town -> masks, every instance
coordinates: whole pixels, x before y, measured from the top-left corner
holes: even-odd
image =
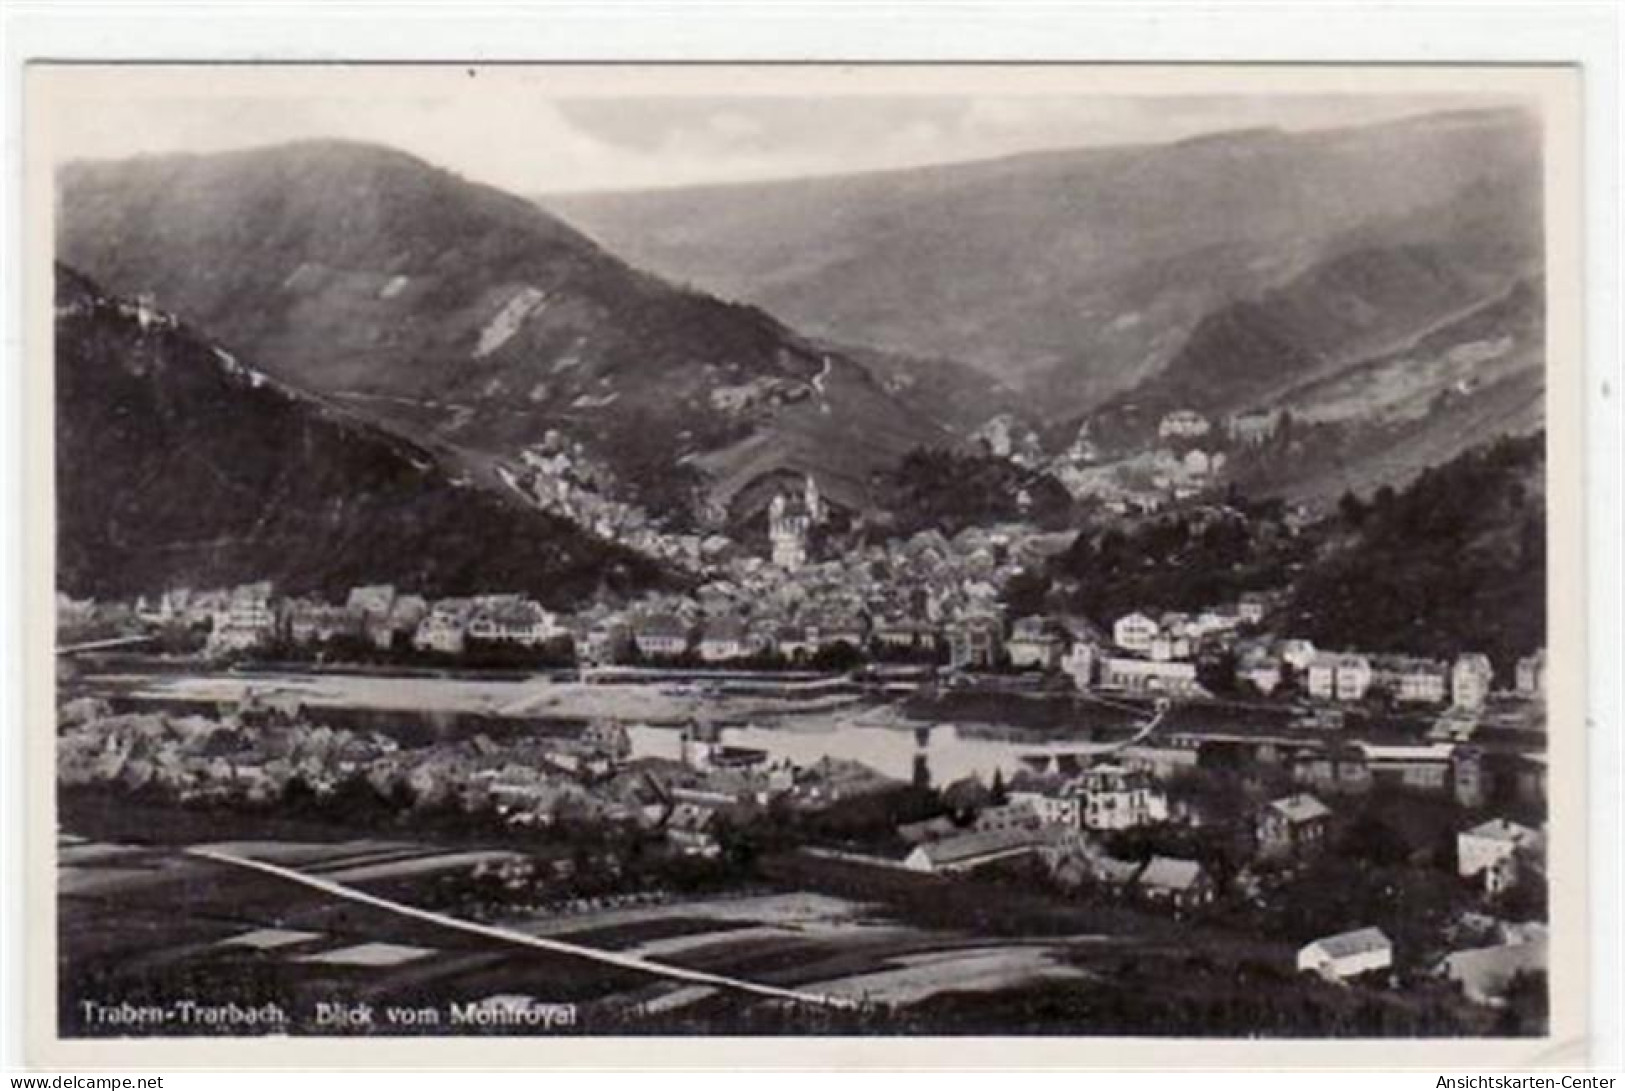
[[[1052,898],[1264,938],[1297,937],[1280,970],[1381,992],[1436,981],[1485,1013],[1526,1013],[1545,967],[1545,653],[1498,665],[1469,648],[1446,660],[1316,644],[1276,627],[1283,589],[1255,590],[1195,611],[1142,606],[1115,618],[1009,611],[1005,590],[1067,545],[1068,537],[1019,522],[916,535],[840,552],[820,548],[830,509],[810,475],[773,495],[760,556],[719,535],[692,589],[558,611],[521,592],[433,598],[389,585],[353,587],[341,602],[281,593],[268,581],[217,589],[172,588],[125,603],[58,600],[64,659],[58,773],[68,813],[95,813],[94,793],[218,815],[317,814],[369,833],[381,826],[505,845],[517,853],[444,875],[431,896],[472,919],[591,914],[762,882],[850,884],[853,873],[899,882],[1006,884]],[[347,681],[392,677],[439,697],[387,715]],[[867,765],[858,736],[897,739],[885,758]],[[416,726],[440,707],[444,724],[427,736]]]

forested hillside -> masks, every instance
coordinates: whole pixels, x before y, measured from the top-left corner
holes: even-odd
[[[118,596],[271,578],[283,591],[341,593],[357,583],[394,582],[431,595],[498,589],[526,591],[553,605],[566,605],[603,587],[629,590],[662,582],[666,575],[653,563],[511,497],[471,487],[436,452],[269,378],[164,314],[103,294],[89,279],[57,267],[56,439],[59,588],[73,595]]]
[[[1285,627],[1326,647],[1384,648],[1432,656],[1479,650],[1490,655],[1498,670],[1509,671],[1516,658],[1544,645],[1546,637],[1546,530],[1544,435],[1502,440],[1423,473],[1404,491],[1380,490],[1366,499],[1347,495],[1318,557],[1298,581],[1284,617]]]

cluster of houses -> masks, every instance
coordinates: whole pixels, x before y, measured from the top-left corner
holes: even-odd
[[[1214,488],[1230,458],[1224,451],[1193,447],[1181,453],[1165,448],[1114,462],[1097,462],[1093,453],[1085,461],[1070,451],[1047,464],[1043,470],[1065,488],[1074,499],[1095,501],[1112,514],[1125,516],[1150,515],[1166,509],[1170,504],[1189,501]]]
[[[1149,482],[1154,494],[1180,501],[1189,499],[1212,487],[1229,462],[1225,439],[1207,417],[1191,409],[1178,409],[1164,415],[1158,423],[1157,433],[1159,446],[1149,457]]]
[[[1448,702],[1461,709],[1483,709],[1494,686],[1494,669],[1488,657],[1480,653],[1461,654],[1451,663],[1426,658],[1406,656],[1368,656],[1360,653],[1316,653],[1304,671],[1304,687],[1309,696],[1324,701],[1357,702],[1380,690],[1400,703],[1434,705]],[[1544,689],[1544,670],[1542,653],[1522,659],[1518,665],[1520,684],[1529,683],[1524,696],[1538,696]]]
[[[1155,449],[1113,460],[1104,460],[1085,423],[1072,445],[1050,458],[1013,438],[1007,445],[1012,461],[1044,471],[1066,488],[1075,499],[1095,499],[1117,515],[1153,514],[1173,503],[1187,501],[1213,489],[1236,452],[1259,448],[1276,439],[1284,427],[1285,413],[1275,409],[1244,410],[1217,422],[1189,408],[1168,412],[1157,423]],[[991,436],[1025,437],[1019,426],[1006,424],[1000,432],[998,417],[983,430]],[[990,451],[997,453],[1000,447],[984,439]]]
[[[1039,566],[1066,544],[1066,535],[1046,535],[1020,525],[970,528],[952,537],[933,531],[820,559],[814,555],[810,537],[828,510],[811,481],[802,489],[776,496],[768,511],[772,558],[733,556],[691,594],[650,594],[624,608],[591,607],[569,622],[576,635],[578,656],[590,663],[684,659],[716,664],[776,655],[793,664],[839,648],[874,658],[945,662],[972,669],[1010,665],[1055,668],[1073,637],[1093,634],[1086,622],[1042,619],[1007,620],[999,591],[1018,571]]]
[[[76,710],[64,709],[65,728],[57,749],[58,782],[66,786],[116,782],[130,789],[162,789],[181,801],[239,799],[260,804],[281,798],[291,782],[298,780],[316,791],[331,791],[344,777],[373,770],[399,748],[388,737],[306,725],[268,730],[251,716],[242,719],[150,714],[109,715],[105,709]]]
[[[412,640],[416,648],[454,654],[463,651],[470,639],[490,644],[508,644],[534,648],[568,636],[569,632],[561,623],[558,615],[545,609],[532,599],[518,593],[441,599],[433,603],[413,633]]]
[[[1214,644],[1235,644],[1239,631],[1260,625],[1279,596],[1265,592],[1245,592],[1238,601],[1193,612],[1171,611],[1155,616],[1136,610],[1115,620],[1112,627],[1112,649],[1086,664],[1079,657],[1069,671],[1080,686],[1096,684],[1109,689],[1194,696],[1203,692],[1197,680],[1196,655]]]
[[[1002,413],[991,418],[972,433],[970,439],[990,456],[1007,459],[1028,468],[1039,466],[1043,458],[1042,446],[1036,430],[1014,414]]]
[[[1545,838],[1544,833],[1499,816],[1458,832],[1456,839],[1456,873],[1492,901],[1524,880],[1543,881]],[[1438,975],[1458,983],[1469,1000],[1491,1006],[1503,1003],[1506,990],[1517,974],[1546,969],[1545,926],[1539,923],[1504,927],[1498,941],[1453,952],[1440,960],[1434,969]],[[1259,815],[1257,835],[1260,856],[1276,860],[1300,860],[1319,851],[1326,845],[1333,817],[1332,809],[1314,796],[1302,793],[1272,802]],[[1394,964],[1394,943],[1379,928],[1367,927],[1314,940],[1299,949],[1297,969],[1339,982],[1389,970]]]
[[[856,762],[827,758],[805,765],[770,760],[763,751],[724,745],[713,727],[694,724],[682,732],[674,755],[636,754],[627,728],[611,720],[588,724],[579,735],[518,736],[497,742],[487,735],[406,747],[387,735],[319,725],[320,713],[272,697],[251,697],[216,716],[112,712],[89,698],[63,710],[64,730],[57,753],[58,782],[66,786],[117,783],[129,789],[158,790],[181,802],[270,804],[283,800],[296,782],[319,800],[361,777],[384,799],[403,801],[402,806],[455,805],[468,814],[489,814],[513,829],[539,829],[568,820],[631,825],[658,832],[684,855],[716,856],[719,830],[729,820],[745,824],[776,800],[795,808],[817,808],[892,786],[896,783]]]
[[[148,624],[208,625],[208,649],[224,654],[280,641],[316,646],[343,636],[387,649],[408,645],[420,651],[457,655],[474,643],[532,648],[568,643],[580,661],[591,664],[663,661],[720,665],[775,656],[792,665],[838,650],[861,657],[910,659],[973,671],[1009,669],[1065,673],[1079,688],[1172,696],[1202,696],[1197,663],[1207,654],[1222,649],[1234,654],[1237,683],[1268,698],[1294,677],[1299,694],[1326,708],[1327,727],[1336,727],[1337,708],[1382,694],[1401,706],[1442,708],[1434,741],[1460,741],[1472,735],[1495,689],[1494,667],[1482,653],[1465,653],[1448,662],[1420,657],[1320,651],[1308,640],[1275,637],[1261,629],[1279,594],[1249,591],[1236,601],[1194,611],[1131,612],[1114,620],[1109,635],[1078,616],[1026,616],[1007,622],[997,588],[1024,565],[1033,563],[1055,544],[975,527],[952,539],[930,532],[849,558],[784,567],[753,561],[710,581],[691,594],[653,594],[620,610],[597,604],[575,615],[559,615],[519,592],[430,599],[385,584],[353,588],[341,604],[313,597],[277,598],[269,581],[210,591],[173,590],[136,604],[137,617]],[[1536,701],[1546,689],[1546,656],[1542,649],[1515,664],[1513,696]],[[815,486],[810,486],[796,509],[820,508]]]
[[[1470,881],[1491,899],[1512,889],[1521,880],[1544,871],[1545,834],[1500,816],[1460,831],[1456,838],[1457,875]],[[1274,862],[1297,862],[1321,852],[1328,844],[1335,816],[1332,808],[1312,794],[1301,792],[1274,800],[1260,809],[1254,826],[1258,858]]]
[[[209,627],[209,650],[220,653],[256,648],[284,640],[296,645],[318,645],[340,638],[358,639],[385,650],[406,642],[419,649],[453,654],[462,652],[470,640],[535,647],[569,635],[559,616],[522,593],[502,593],[430,600],[385,584],[353,587],[342,604],[311,596],[279,598],[268,580],[221,590],[170,589],[153,602],[143,598],[137,602],[137,617],[147,624]]]
[[[1282,429],[1284,413],[1277,409],[1252,409],[1233,414],[1225,421],[1226,435],[1234,446],[1245,448],[1261,446],[1276,438]]]
[[[1012,792],[1010,802],[982,809],[968,826],[962,827],[945,816],[899,826],[898,835],[912,846],[896,865],[907,871],[942,876],[958,875],[1007,860],[1038,859],[1061,885],[1076,887],[1086,881],[1114,896],[1130,897],[1181,912],[1207,905],[1218,893],[1213,879],[1198,861],[1158,854],[1143,861],[1122,860],[1105,853],[1085,831],[1098,832],[1166,821],[1166,801],[1157,793],[1116,782],[1100,793],[1081,785],[1071,785],[1063,792],[1038,797],[1042,801],[1068,800],[1051,808]],[[1121,782],[1127,775],[1121,770],[1101,770],[1102,779]],[[1130,800],[1136,792],[1153,796],[1157,802]],[[1123,813],[1110,814],[1111,802],[1124,803]]]
[[[1286,414],[1281,410],[1272,408],[1255,408],[1235,413],[1224,419],[1222,426],[1191,409],[1181,409],[1170,412],[1161,418],[1158,427],[1158,439],[1165,441],[1203,442],[1218,436],[1222,428],[1222,437],[1235,447],[1255,447],[1267,443],[1276,437],[1282,429]]]
[[[1184,909],[1204,904],[1216,891],[1198,862],[1168,858],[1145,870],[1144,862],[1115,859],[1099,848],[1099,839],[1111,832],[1208,821],[1189,804],[1172,801],[1161,786],[1171,777],[1204,768],[1247,768],[1258,762],[1278,767],[1296,787],[1255,807],[1250,824],[1255,868],[1291,872],[1331,847],[1340,801],[1384,785],[1413,795],[1442,797],[1477,810],[1514,793],[1490,790],[1492,779],[1516,778],[1517,798],[1533,808],[1544,803],[1543,783],[1525,791],[1523,754],[1499,754],[1493,763],[1481,748],[1444,743],[1410,745],[1327,742],[1256,735],[1228,736],[1174,729],[1151,741],[1125,746],[1071,776],[1019,771],[996,804],[983,805],[969,822],[945,816],[900,826],[897,834],[912,847],[902,866],[925,873],[956,874],[1015,857],[1036,856],[1048,860],[1052,873],[1070,883],[1086,881],[1113,894],[1133,891]],[[1499,816],[1460,831],[1456,841],[1458,874],[1492,900],[1527,878],[1543,882],[1544,834]]]
[[[1495,687],[1495,671],[1487,655],[1468,651],[1448,662],[1424,657],[1323,651],[1305,639],[1238,635],[1258,627],[1280,596],[1267,592],[1244,593],[1237,602],[1194,612],[1166,612],[1156,616],[1137,610],[1115,620],[1111,631],[1116,653],[1094,663],[1094,682],[1112,688],[1191,694],[1199,692],[1194,661],[1206,649],[1225,648],[1236,653],[1236,681],[1264,696],[1271,696],[1290,675],[1299,679],[1301,693],[1313,700],[1330,703],[1357,703],[1381,692],[1400,705],[1442,706],[1473,713],[1484,709]],[[1546,655],[1543,649],[1516,662],[1514,694],[1527,700],[1542,697],[1546,683]]]
[[[1056,882],[1069,889],[1086,886],[1102,896],[1163,908],[1179,915],[1200,909],[1220,896],[1221,888],[1200,861],[1158,853],[1140,860],[1112,856],[1099,835],[1182,820],[1152,777],[1134,765],[1114,761],[1092,767],[1074,779],[1046,782],[1018,773],[1005,801],[984,805],[968,823],[944,815],[899,826],[898,834],[910,847],[896,866],[926,875],[955,876],[1006,861],[1040,859]],[[1542,882],[1545,834],[1505,818],[1492,818],[1457,833],[1457,872],[1492,904],[1525,877]],[[1503,926],[1493,942],[1454,951],[1434,965],[1435,974],[1458,983],[1470,1001],[1500,1005],[1515,975],[1546,968],[1545,928],[1538,924]],[[1257,866],[1292,869],[1330,849],[1336,817],[1335,808],[1309,792],[1298,791],[1258,806],[1253,821],[1254,858]],[[1393,970],[1395,945],[1380,928],[1364,927],[1312,940],[1297,951],[1296,969],[1339,984]],[[1237,879],[1251,888],[1258,878]]]
[[[583,446],[557,430],[549,430],[538,443],[522,451],[518,465],[497,470],[507,484],[543,509],[567,518],[599,537],[689,570],[704,569],[734,548],[734,542],[720,534],[678,534],[665,531],[642,507],[612,498],[616,484],[612,472],[588,454]]]

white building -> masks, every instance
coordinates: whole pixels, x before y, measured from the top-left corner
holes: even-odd
[[[1004,804],[985,807],[974,818],[973,827],[976,832],[1015,830],[1033,831],[1042,823],[1039,811],[1029,801],[1013,799]]]
[[[1487,700],[1493,680],[1493,668],[1487,656],[1479,653],[1459,655],[1451,667],[1451,691],[1452,703],[1457,707],[1471,709],[1482,708]]]
[[[487,604],[478,604],[467,626],[467,636],[481,641],[517,644],[534,647],[563,634],[555,616],[530,599],[503,596]]]
[[[1120,648],[1143,655],[1149,651],[1152,643],[1160,632],[1160,627],[1156,621],[1141,612],[1134,612],[1117,619],[1113,626],[1113,640]]]
[[[413,638],[413,644],[417,649],[453,654],[462,653],[466,642],[468,615],[472,608],[472,601],[463,597],[437,600],[416,628]]]
[[[1215,893],[1213,882],[1198,861],[1155,855],[1139,873],[1136,883],[1141,895],[1151,901],[1166,903],[1182,909],[1195,907],[1211,901]]]
[[[1210,453],[1194,447],[1181,458],[1181,468],[1189,477],[1201,477],[1217,473],[1223,468],[1227,460],[1222,452]]]
[[[1365,657],[1355,654],[1317,654],[1309,665],[1306,682],[1309,695],[1322,700],[1357,701],[1364,697],[1372,682],[1372,668]]]
[[[1029,855],[1036,851],[1041,842],[1037,835],[1027,830],[1003,829],[950,837],[916,846],[903,861],[903,868],[914,871],[935,874],[952,874],[971,870],[997,861]]]
[[[668,614],[657,614],[636,619],[633,624],[633,637],[636,648],[643,656],[653,658],[670,658],[682,656],[688,651],[691,641],[691,629],[681,618]]]
[[[1547,658],[1545,649],[1539,649],[1535,654],[1518,659],[1515,670],[1515,688],[1519,695],[1528,698],[1543,696],[1546,688]]]
[[[1342,981],[1363,974],[1390,968],[1393,962],[1392,943],[1381,930],[1374,928],[1365,928],[1315,940],[1300,949],[1296,961],[1299,972],[1313,972],[1332,980]]]
[[[235,587],[214,616],[213,629],[209,643],[216,650],[237,650],[256,646],[274,635],[276,628],[276,618],[271,606],[272,584],[264,581]]]
[[[1071,829],[1082,828],[1082,800],[1079,796],[1059,790],[1047,791],[1023,790],[1012,790],[1009,797],[1012,804],[1020,804],[1030,809],[1041,825]]]
[[[1189,659],[1192,652],[1191,640],[1187,637],[1174,635],[1164,632],[1153,638],[1148,649],[1148,655],[1153,660],[1161,662]]]
[[[1066,787],[1066,792],[1080,799],[1079,818],[1083,828],[1095,830],[1116,830],[1136,828],[1168,821],[1168,799],[1147,774],[1115,765],[1099,765],[1091,768]]]
[[[1188,409],[1171,412],[1164,416],[1159,424],[1158,433],[1160,438],[1197,438],[1207,435],[1211,428],[1210,422],[1200,414]]]
[[[1257,657],[1243,660],[1237,667],[1237,679],[1245,682],[1262,695],[1269,696],[1282,682],[1282,672],[1280,663],[1266,657]]]
[[[1033,667],[1048,671],[1060,666],[1065,648],[1064,641],[1058,629],[1042,617],[1028,617],[1017,620],[1006,644],[1006,650],[1012,667],[1018,669]]]
[[[1238,616],[1243,624],[1256,625],[1262,622],[1270,607],[1270,596],[1260,592],[1245,592],[1239,597],[1236,608]]]
[[[1095,648],[1090,644],[1082,640],[1074,642],[1061,662],[1061,670],[1070,677],[1079,690],[1087,690],[1094,682],[1094,669],[1096,658]]]
[[[1235,414],[1227,422],[1227,434],[1232,442],[1242,446],[1256,446],[1264,444],[1274,437],[1279,428],[1281,417],[1279,410],[1254,409]]]
[[[396,597],[396,588],[392,585],[370,585],[351,589],[347,598],[346,609],[359,618],[387,617],[391,610]]]
[[[1197,681],[1195,664],[1188,661],[1169,661],[1165,662],[1125,657],[1107,657],[1102,661],[1100,680],[1102,686],[1136,692],[1179,694],[1193,694],[1202,691]]]
[[[709,662],[718,662],[745,657],[751,652],[747,628],[743,622],[734,617],[712,619],[702,627],[699,645],[699,654],[702,660]]]
[[[1434,704],[1443,702],[1447,695],[1447,671],[1442,664],[1426,659],[1397,658],[1378,664],[1376,669],[1383,682],[1388,685],[1395,698],[1402,703]]]
[[[1305,671],[1312,665],[1318,654],[1316,647],[1311,641],[1299,638],[1290,638],[1281,641],[1275,650],[1281,661],[1300,673]]]
[[[1457,834],[1458,875],[1466,878],[1481,877],[1486,893],[1495,894],[1509,886],[1517,877],[1517,857],[1520,852],[1538,852],[1544,840],[1539,832],[1499,817]]]
[[[1464,996],[1472,1002],[1497,1007],[1504,1005],[1507,992],[1519,975],[1548,970],[1548,938],[1542,934],[1529,938],[1488,947],[1454,952],[1441,960],[1438,970],[1441,975],[1459,984]]]

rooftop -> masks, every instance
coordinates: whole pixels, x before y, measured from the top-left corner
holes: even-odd
[[[1518,972],[1546,969],[1548,962],[1548,946],[1545,938],[1535,938],[1527,942],[1454,952],[1442,959],[1441,968],[1449,977],[1462,983],[1464,993],[1475,999],[1487,999],[1502,992]]]
[[[744,639],[747,633],[746,625],[737,618],[723,617],[710,620],[704,626],[702,632],[702,640],[711,641],[738,641]]]
[[[1032,833],[1022,830],[995,830],[947,838],[919,846],[931,862],[938,865],[959,863],[1034,846],[1038,843]]]
[[[1495,818],[1465,831],[1464,835],[1480,839],[1500,841],[1515,844],[1527,844],[1537,840],[1540,836],[1538,832],[1530,828],[1503,818]]]
[[[1388,937],[1379,929],[1374,927],[1368,927],[1314,940],[1310,946],[1317,946],[1332,958],[1343,958],[1378,950],[1391,949],[1392,944]]]
[[[1453,743],[1442,742],[1426,745],[1379,745],[1367,743],[1357,744],[1364,753],[1368,761],[1448,761],[1453,755],[1456,749]]]
[[[1186,890],[1197,884],[1202,875],[1201,865],[1195,861],[1155,855],[1140,874],[1139,881],[1142,886],[1171,890]]]
[[[1328,816],[1333,812],[1312,794],[1300,793],[1273,801],[1267,806],[1285,817],[1289,822],[1298,823]]]
[[[643,637],[656,636],[687,637],[689,630],[686,624],[674,616],[667,614],[656,614],[637,620],[634,624],[637,634]]]

